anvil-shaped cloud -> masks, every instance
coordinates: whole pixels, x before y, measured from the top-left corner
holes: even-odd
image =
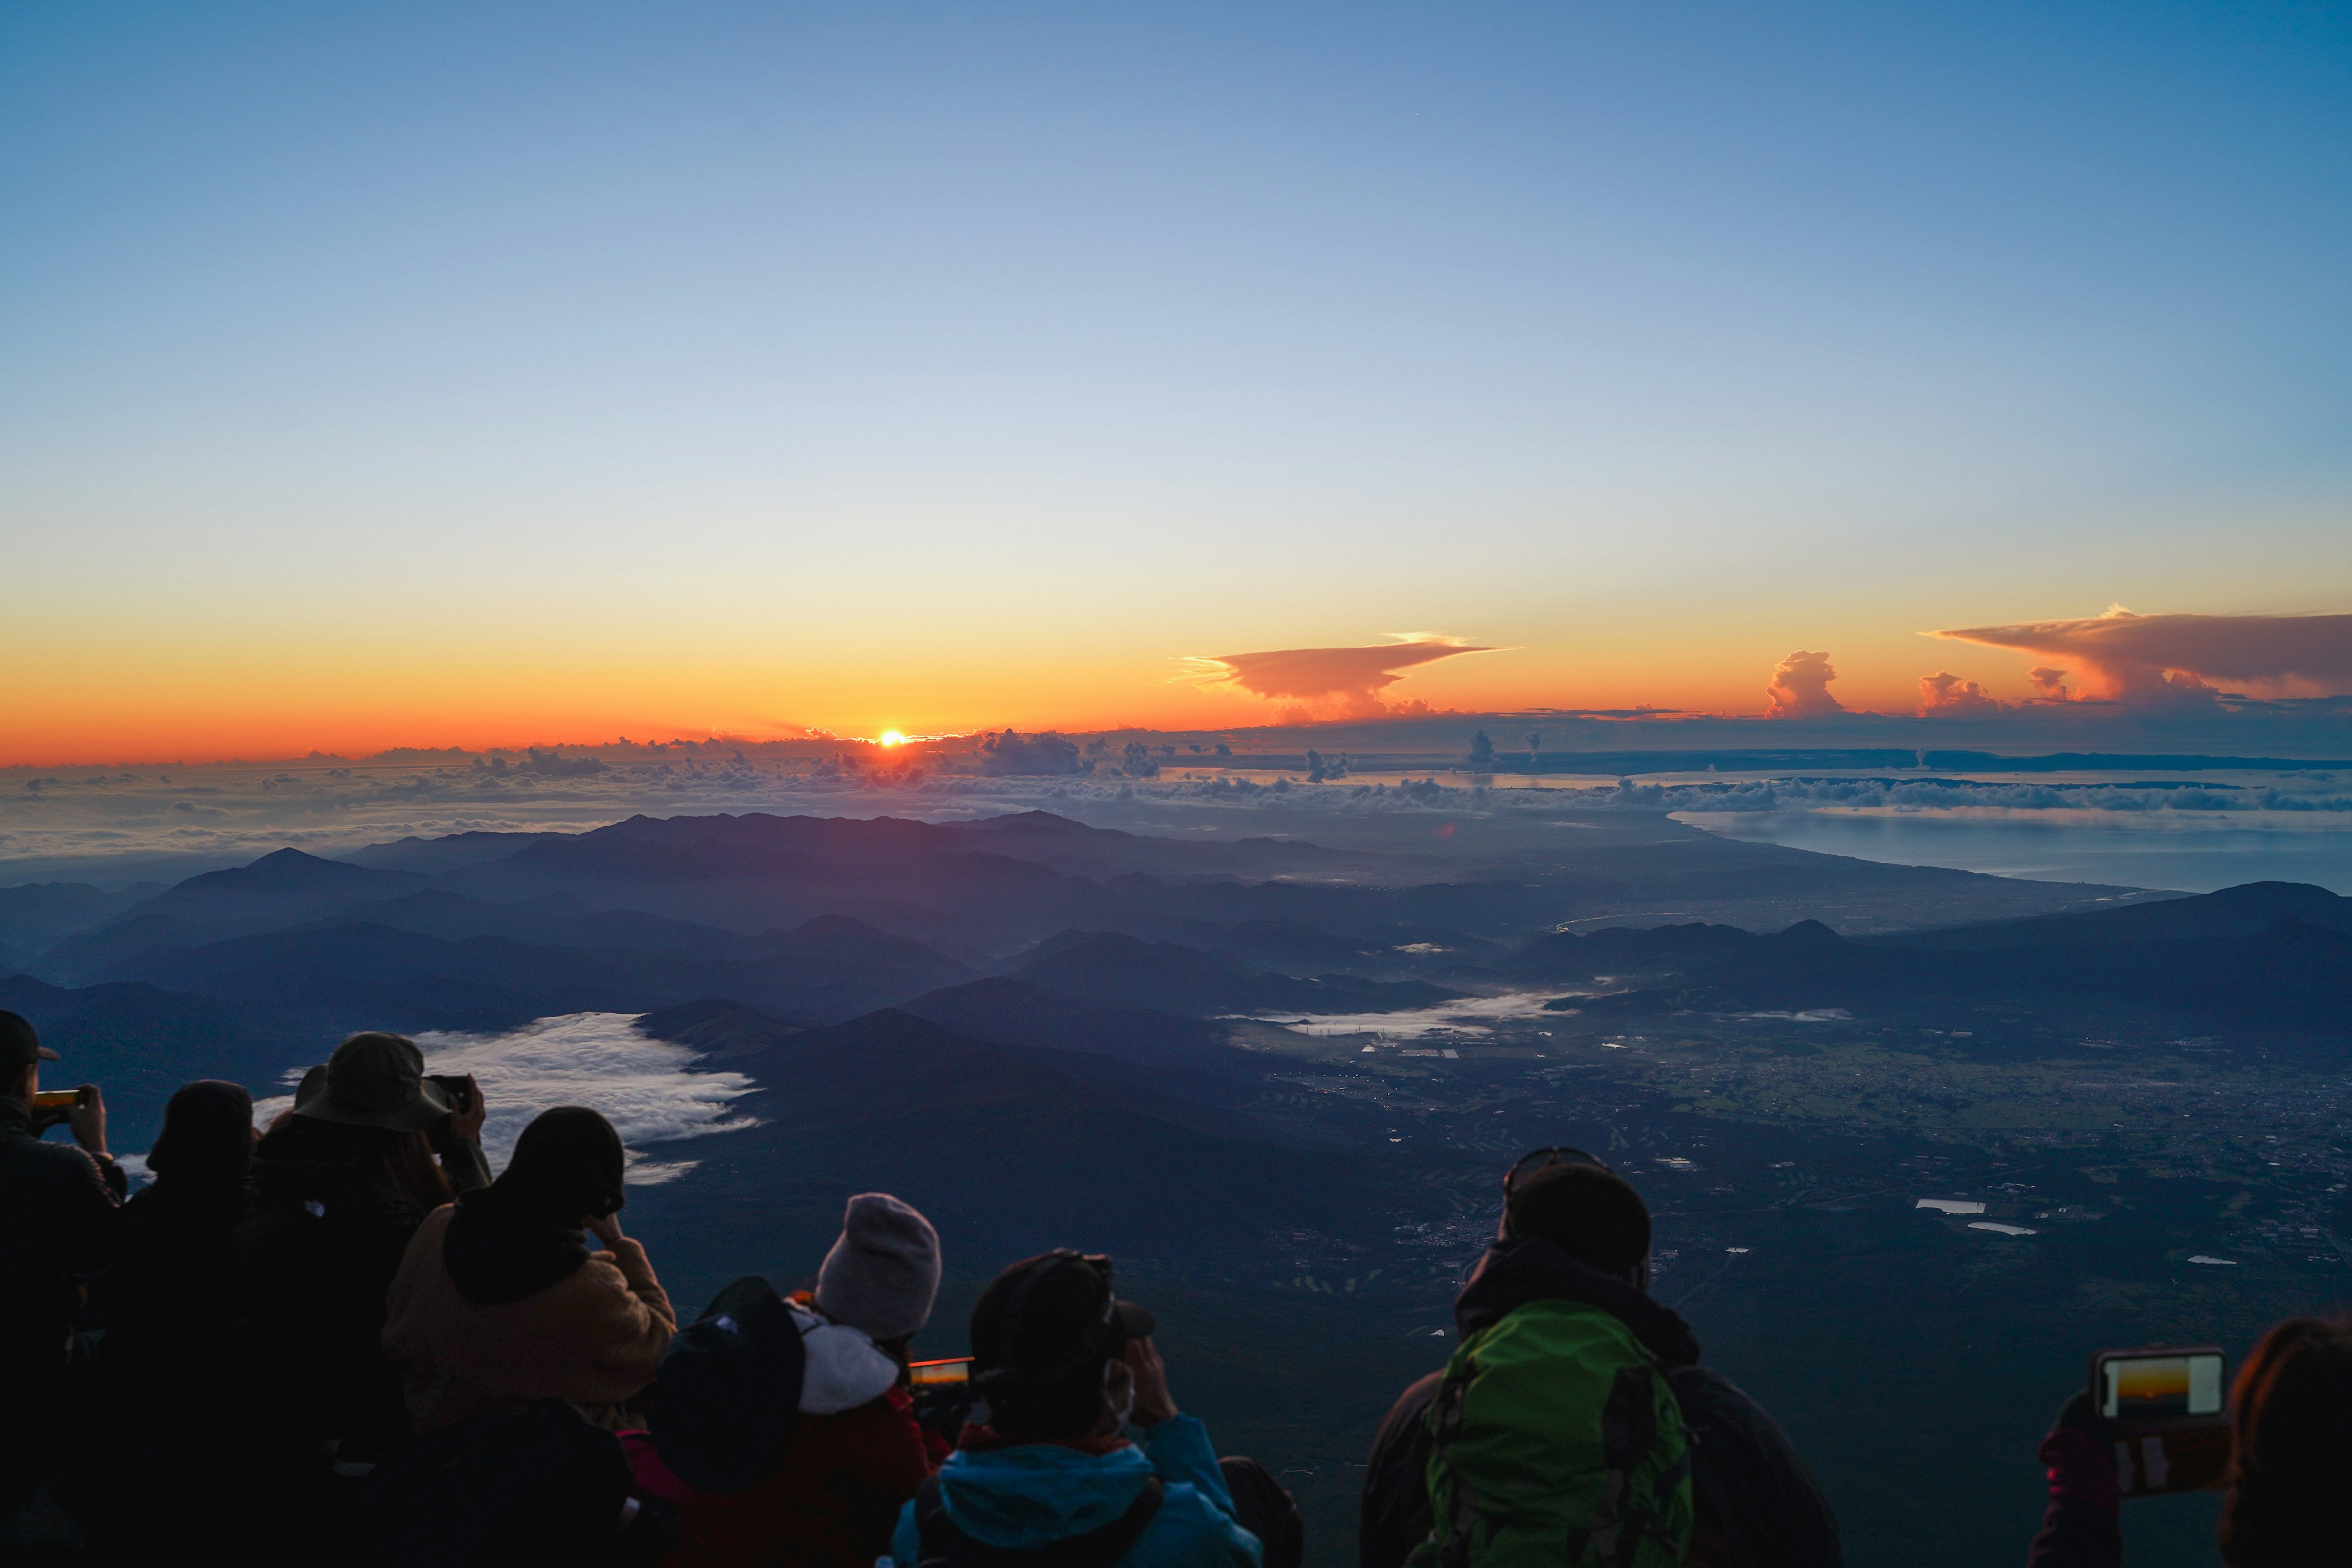
[[[2217,680],[2273,689],[2316,689],[2332,693],[2352,689],[2352,615],[2258,616],[2176,614],[2139,616],[2117,606],[2100,617],[1938,631],[1937,637],[2067,660],[2086,676],[2086,694],[2127,701],[2196,697]],[[2037,685],[2053,691],[2064,671],[2045,668],[2033,671]]]
[[[1462,654],[1494,650],[1429,632],[1395,634],[1391,643],[1368,647],[1288,649],[1196,658],[1189,661],[1203,684],[1229,686],[1268,700],[1286,700],[1311,708],[1330,708],[1346,717],[1370,716],[1389,710],[1379,695],[1413,667]]]

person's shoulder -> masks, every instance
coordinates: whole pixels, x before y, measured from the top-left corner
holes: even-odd
[[[69,1183],[84,1180],[103,1183],[105,1164],[75,1143],[27,1136],[10,1140],[0,1145],[0,1163],[14,1163],[19,1173],[39,1182]]]
[[[1145,1556],[1165,1562],[1227,1561],[1237,1555],[1249,1555],[1248,1547],[1255,1540],[1234,1521],[1231,1514],[1192,1482],[1168,1482],[1160,1507],[1144,1538]]]

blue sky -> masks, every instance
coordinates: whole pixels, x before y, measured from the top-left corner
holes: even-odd
[[[1416,673],[1415,689],[1456,704],[1664,702],[1750,707],[1790,647],[1830,648],[1855,700],[1897,700],[1937,667],[2022,690],[2023,659],[1918,642],[1922,629],[2134,609],[2246,613],[2347,609],[2347,427],[2352,410],[2352,16],[2339,7],[18,7],[0,26],[0,510],[31,605],[0,648],[41,677],[33,728],[161,736],[179,715],[290,738],[341,700],[383,715],[382,742],[488,737],[480,686],[587,724],[1202,720],[1166,677],[1183,656],[1436,630],[1511,650]],[[390,607],[424,647],[390,650],[351,610]]]

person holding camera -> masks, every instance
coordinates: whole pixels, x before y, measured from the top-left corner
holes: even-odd
[[[1066,1568],[1260,1568],[1265,1555],[1259,1536],[1243,1526],[1228,1480],[1200,1420],[1178,1413],[1145,1308],[1116,1298],[1109,1258],[1059,1248],[1008,1267],[982,1294],[971,1320],[974,1392],[989,1405],[989,1422],[966,1427],[957,1448],[902,1513],[891,1544],[896,1563],[993,1568],[1029,1560]],[[1295,1505],[1279,1493],[1282,1515],[1264,1525],[1270,1535],[1296,1523]],[[1265,1472],[1246,1461],[1228,1461],[1255,1477]]]
[[[641,1246],[621,1231],[625,1147],[610,1121],[591,1108],[557,1107],[540,1113],[522,1132],[506,1171],[494,1182],[432,1212],[410,1240],[390,1290],[383,1344],[402,1368],[407,1411],[421,1436],[491,1411],[523,1411],[544,1398],[562,1399],[602,1426],[619,1428],[622,1405],[650,1384],[676,1327],[675,1312]]]
[[[127,1178],[106,1149],[106,1108],[96,1086],[45,1094],[40,1088],[40,1064],[59,1059],[57,1052],[42,1046],[28,1019],[0,1009],[0,1497],[15,1498],[29,1487],[34,1457],[56,1447],[54,1420],[47,1413],[67,1372],[72,1334],[83,1302],[81,1278],[103,1268],[111,1248]],[[59,1123],[68,1127],[76,1146],[44,1141],[43,1133]]]
[[[2230,1568],[2308,1568],[2352,1562],[2342,1503],[2352,1475],[2352,1318],[2305,1318],[2283,1321],[2267,1331],[2239,1372],[2226,1410],[2227,1455],[2219,1535],[2220,1561]],[[2105,1416],[2087,1391],[2070,1397],[2037,1451],[2048,1475],[2049,1500],[2042,1529],[2029,1547],[2028,1568],[2119,1568],[2125,1559],[2118,1509],[2129,1489],[2117,1459],[2139,1466],[2140,1495],[2196,1484],[2179,1474],[2149,1473],[2148,1449],[2162,1439],[2130,1441],[2132,1430]]]
[[[236,1357],[246,1376],[238,1412],[255,1463],[272,1475],[268,1521],[301,1548],[322,1529],[303,1505],[332,1514],[352,1485],[412,1439],[399,1370],[382,1348],[387,1295],[410,1240],[426,1215],[459,1193],[489,1184],[479,1140],[486,1107],[474,1081],[427,1079],[418,1047],[404,1037],[370,1031],[352,1036],[302,1079],[292,1109],[274,1121],[252,1152],[249,1203],[234,1237]]]

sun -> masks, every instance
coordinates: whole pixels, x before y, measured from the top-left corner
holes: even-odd
[[[889,730],[883,732],[878,738],[878,744],[887,748],[900,746],[908,743],[908,738],[901,732],[895,730]]]

